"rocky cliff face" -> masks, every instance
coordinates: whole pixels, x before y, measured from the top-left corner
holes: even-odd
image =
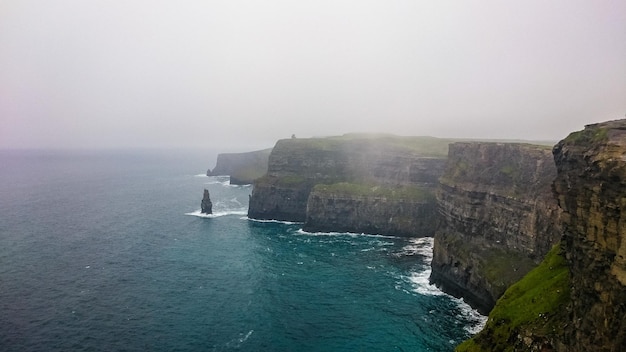
[[[571,272],[571,302],[569,323],[565,329],[562,344],[566,346],[568,351],[623,351],[626,346],[626,119],[586,126],[584,131],[573,133],[554,147],[554,158],[559,172],[554,184],[554,191],[563,210],[565,256]]]
[[[218,155],[216,165],[213,170],[207,170],[207,176],[230,176],[230,180],[231,184],[250,184],[255,180],[265,175],[267,171],[268,159],[272,149],[266,149],[257,151],[242,153],[223,153]]]
[[[573,133],[554,147],[553,152],[558,174],[553,183],[554,194],[562,210],[563,235],[561,245],[548,255],[542,264],[509,289],[491,313],[485,329],[472,339],[458,347],[456,351],[526,351],[589,352],[595,351],[610,352],[624,351],[626,343],[626,131],[626,119],[585,126],[585,130]]]
[[[212,203],[210,197],[209,191],[206,189],[204,189],[203,198],[201,202],[201,213],[206,214],[212,214]]]
[[[434,208],[434,197],[413,202],[401,197],[381,197],[379,192],[362,192],[364,187],[369,189],[378,187],[390,191],[402,192],[401,187],[418,187],[432,193],[437,179],[443,171],[447,141],[428,137],[406,137],[349,135],[342,137],[280,140],[270,156],[267,175],[255,182],[250,204],[248,216],[252,218],[306,222],[305,229],[312,231],[347,231],[377,233],[391,229],[407,233],[410,227],[416,227],[420,220],[411,220],[412,224],[400,227],[395,225],[407,222],[412,213],[426,214]],[[352,184],[337,194],[337,187],[331,189],[318,187],[310,198],[315,186],[342,184]],[[422,210],[410,209],[417,203]]]
[[[433,236],[437,220],[437,211],[433,190],[429,188],[415,187],[388,187],[342,183],[331,185],[317,185],[310,194],[307,203],[307,214],[304,231],[331,231],[394,235],[401,236]]]
[[[437,196],[441,222],[436,232],[431,280],[453,295],[464,297],[471,304],[483,312],[488,312],[508,287],[522,277],[537,264],[560,237],[559,217],[560,211],[551,193],[551,184],[556,172],[550,148],[526,144],[490,143],[471,142],[450,144],[447,168],[440,180],[440,185]]]

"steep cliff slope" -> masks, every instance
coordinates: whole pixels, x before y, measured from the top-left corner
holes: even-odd
[[[266,149],[257,151],[241,153],[223,153],[218,155],[216,165],[213,170],[207,170],[207,176],[230,176],[230,180],[231,184],[250,184],[255,180],[265,175],[267,171],[268,159],[272,149]]]
[[[440,180],[440,185],[437,195],[439,209],[442,219],[436,232],[431,280],[451,294],[463,297],[471,304],[483,312],[488,312],[508,287],[518,280],[537,264],[560,237],[559,218],[560,212],[551,192],[551,182],[557,174],[550,148],[530,144],[466,142],[450,144],[447,168]]]
[[[626,120],[618,120],[600,124],[588,125],[584,131],[573,133],[554,147],[554,156],[558,171],[558,176],[554,183],[554,188],[559,204],[563,209],[565,253],[571,271],[572,283],[570,324],[566,328],[563,342],[570,351],[624,351],[626,347]]]
[[[407,219],[415,213],[414,204],[422,208],[422,213],[434,208],[433,189],[444,168],[448,141],[429,137],[403,137],[384,135],[346,135],[340,137],[282,140],[277,142],[269,159],[268,174],[255,182],[248,217],[260,219],[270,219],[307,222],[304,229],[312,231],[353,231],[372,233],[413,233],[417,222],[407,225]],[[411,197],[419,193],[423,196]]]
[[[554,193],[562,210],[563,238],[560,253],[547,256],[537,276],[533,278],[534,271],[508,290],[490,315],[486,328],[477,336],[461,345],[456,351],[504,351],[613,352],[624,351],[626,347],[626,119],[585,126],[585,130],[573,133],[556,145],[553,151],[558,173],[554,183]],[[567,269],[567,275],[562,275],[563,268]]]
[[[343,183],[328,185],[316,185],[309,196],[307,206],[307,215],[304,230],[309,231],[346,231],[359,233],[382,234],[405,236],[432,236],[436,227],[437,217],[436,201],[432,187],[406,186],[396,186],[392,187],[375,185]]]

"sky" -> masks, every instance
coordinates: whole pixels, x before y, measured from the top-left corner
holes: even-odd
[[[312,0],[189,0],[173,1],[151,0],[0,0],[0,149],[214,148],[241,150],[270,147],[280,138],[338,135],[350,132],[371,132],[442,137],[547,140],[559,140],[591,123],[626,117],[626,0],[534,0],[516,1],[484,0]]]

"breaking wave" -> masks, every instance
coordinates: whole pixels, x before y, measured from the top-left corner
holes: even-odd
[[[316,236],[341,236],[358,237],[362,237],[385,238],[399,238],[395,236],[373,234],[358,233],[344,232],[309,232],[302,230],[304,229],[299,229],[296,233],[301,235]]]
[[[185,215],[196,216],[196,217],[207,218],[214,218],[231,215],[243,215],[247,214],[247,211],[243,210],[231,210],[227,211],[215,212],[211,214],[206,214],[201,212],[201,210],[197,210],[189,213],[185,213]]]

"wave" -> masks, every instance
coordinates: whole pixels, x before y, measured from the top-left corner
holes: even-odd
[[[419,271],[412,271],[406,278],[410,283],[414,292],[424,295],[435,296],[446,294],[434,285],[430,283],[429,279],[431,274],[431,265],[433,254],[434,238],[430,237],[424,237],[422,238],[414,238],[410,239],[408,244],[403,247],[400,252],[394,254],[397,256],[408,256],[419,255],[424,257],[424,269]]]
[[[189,213],[185,213],[185,215],[196,216],[196,217],[207,218],[214,218],[231,215],[243,215],[247,214],[247,210],[235,210],[221,211],[215,212],[212,214],[206,214],[201,212],[201,210],[197,210]]]
[[[244,335],[243,333],[240,333],[238,337],[234,339],[233,339],[225,344],[225,347],[229,348],[239,349],[243,343],[247,341],[250,337],[253,334],[254,330],[250,330],[249,332]]]
[[[422,256],[426,259],[425,261],[429,266],[433,256],[434,237],[424,237],[422,238],[413,238],[409,239],[409,243],[402,248],[400,252],[394,254],[397,256],[411,256],[418,255]]]
[[[430,284],[429,280],[431,273],[430,266],[427,267],[429,268],[422,271],[416,272],[411,272],[406,278],[410,283],[412,287],[412,291],[421,295],[428,296],[437,296],[446,295],[446,293],[440,290],[436,285]]]
[[[343,232],[308,232],[303,230],[302,228],[295,232],[301,235],[316,236],[338,236],[361,237],[384,238],[399,238],[395,236],[386,235],[372,234],[359,233]]]
[[[194,175],[194,177],[210,177],[205,174],[196,174],[198,175]]]
[[[304,223],[300,222],[295,222],[276,220],[270,220],[258,219],[248,218],[247,216],[245,217],[240,218],[246,220],[247,220],[255,222],[266,223],[276,223],[290,225],[300,225]]]
[[[455,302],[460,311],[458,317],[469,321],[465,328],[467,332],[473,335],[482,330],[487,321],[488,317],[481,314],[475,309],[468,304],[461,298],[456,298],[444,292],[434,285],[430,283],[431,268],[431,264],[433,257],[434,238],[429,237],[411,239],[409,244],[402,248],[401,255],[419,255],[424,257],[424,269],[420,271],[413,271],[409,273],[409,276],[405,277],[410,283],[412,287],[412,291],[421,295],[430,296],[446,296]]]
[[[457,298],[450,296],[451,299],[456,302],[461,311],[457,316],[459,318],[463,318],[469,320],[469,324],[464,327],[464,328],[469,334],[474,335],[478,333],[483,329],[487,322],[488,316],[480,314],[477,310],[473,308],[468,304],[461,298]]]

